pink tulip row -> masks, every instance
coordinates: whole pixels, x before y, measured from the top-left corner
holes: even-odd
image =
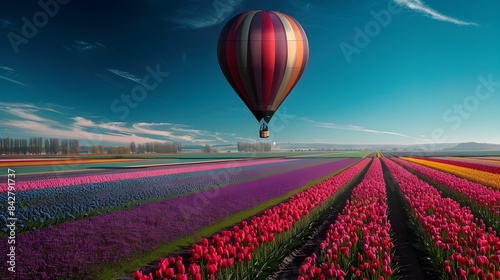
[[[387,215],[386,191],[380,159],[375,157],[373,162],[361,183],[353,190],[351,198],[335,223],[331,224],[325,239],[320,245],[320,256],[318,257],[314,254],[306,259],[299,270],[299,280],[318,279],[345,279],[348,273],[352,273],[350,279],[392,279],[391,259],[394,246],[390,239],[390,225]]]
[[[454,175],[418,164],[395,158],[394,161],[404,166],[406,166],[426,176],[435,181],[461,193],[480,204],[486,207],[496,214],[500,214],[500,190],[495,190],[478,183],[454,176]]]
[[[289,159],[264,159],[258,160],[232,162],[199,164],[195,165],[169,167],[161,169],[138,171],[126,172],[122,173],[104,174],[89,176],[78,176],[64,179],[56,178],[40,180],[31,180],[23,181],[16,185],[16,189],[19,191],[58,187],[107,182],[122,180],[134,179],[182,173],[206,171],[211,170],[227,168],[241,167],[282,162],[285,161],[289,161]],[[6,183],[0,183],[0,192],[3,192],[7,190]]]
[[[488,172],[493,173],[500,173],[500,166],[497,166],[485,165],[484,162],[475,162],[469,161],[469,162],[452,159],[435,158],[431,157],[424,157],[426,158],[421,158],[428,161],[432,161],[441,163],[450,164],[457,166]],[[420,158],[422,157],[417,157]]]
[[[460,206],[457,202],[449,198],[443,198],[438,191],[391,160],[383,159],[399,187],[409,207],[423,229],[423,238],[429,252],[443,268],[443,277],[450,279],[500,279],[500,239],[491,228],[487,229],[483,221],[474,217],[469,208]]]
[[[315,208],[321,205],[341,188],[349,182],[366,167],[370,160],[366,158],[337,175],[313,186],[293,196],[287,201],[264,211],[262,215],[253,217],[250,221],[242,221],[240,225],[235,227],[231,230],[225,230],[209,239],[203,238],[200,243],[191,246],[188,270],[180,257],[161,258],[155,273],[144,274],[141,270],[134,271],[133,276],[135,280],[168,279],[229,279],[248,274],[251,269],[250,262],[254,259],[261,259],[266,257],[269,252],[273,251],[273,245],[288,232],[290,237],[294,237],[292,231],[294,224],[302,220]]]

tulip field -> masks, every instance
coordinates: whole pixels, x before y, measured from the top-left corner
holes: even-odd
[[[1,248],[0,279],[115,279],[126,280],[299,279],[500,279],[500,161],[493,157],[395,157],[377,151],[353,156],[334,154],[240,158],[180,162],[158,159],[66,159],[8,160],[0,162],[0,166],[16,168],[15,207],[8,203],[7,176],[0,176],[0,244]],[[46,172],[52,166],[66,162],[73,166],[65,172]],[[15,254],[15,273],[5,273],[11,265],[13,250]],[[11,226],[12,214],[16,217],[14,232]]]

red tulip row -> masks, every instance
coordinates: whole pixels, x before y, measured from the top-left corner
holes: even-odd
[[[458,160],[428,157],[422,158],[423,157],[418,157],[416,158],[424,159],[428,161],[432,161],[441,163],[450,164],[457,166],[488,172],[497,174],[500,173],[500,166],[494,166],[478,163],[480,162],[466,162]]]
[[[454,175],[418,164],[395,158],[394,161],[404,166],[406,166],[424,175],[437,182],[445,185],[452,189],[464,194],[469,198],[486,207],[491,210],[493,214],[500,215],[500,190],[495,190],[478,183],[454,176]]]
[[[188,270],[185,266],[181,257],[161,259],[155,272],[144,275],[139,269],[132,274],[135,280],[167,279],[228,279],[235,278],[240,279],[245,275],[252,275],[252,261],[262,262],[282,244],[294,236],[298,224],[302,223],[306,226],[313,217],[311,211],[318,210],[326,200],[336,193],[340,188],[348,183],[366,167],[370,160],[367,158],[340,173],[293,196],[287,201],[264,211],[262,215],[253,217],[249,222],[243,220],[239,226],[234,226],[233,230],[225,230],[220,234],[216,234],[210,239],[203,238],[200,243],[191,246]]]
[[[316,279],[343,279],[350,273],[349,279],[392,279],[391,259],[394,246],[390,239],[390,224],[387,216],[386,189],[380,159],[375,157],[373,162],[361,183],[353,190],[351,198],[335,223],[331,224],[325,239],[320,245],[320,256],[318,257],[314,254],[306,259],[299,270],[299,280]]]
[[[449,198],[443,198],[438,191],[391,160],[383,159],[393,177],[399,186],[408,206],[421,227],[425,244],[428,251],[443,269],[443,278],[452,279],[500,279],[500,239],[491,228],[487,229],[483,221],[474,217],[469,208],[460,206],[457,202]]]

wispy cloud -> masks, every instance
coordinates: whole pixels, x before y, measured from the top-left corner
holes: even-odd
[[[0,66],[0,69],[6,71],[10,73],[15,73],[14,69],[11,68],[6,66]]]
[[[83,57],[89,57],[93,51],[101,50],[102,51],[108,51],[109,49],[104,44],[97,42],[89,42],[77,40],[74,41],[68,44],[63,45],[64,48],[70,52],[76,55]]]
[[[2,79],[16,84],[27,87],[31,87],[29,85],[24,83],[17,80],[16,80],[3,76],[0,75],[0,79]]]
[[[257,138],[242,137],[238,136],[236,137],[235,138],[235,139],[243,141],[252,142],[256,142],[257,140]]]
[[[108,50],[108,48],[102,44],[98,42],[91,42],[79,41],[75,40],[75,47],[80,51],[87,51],[95,49],[99,49]]]
[[[7,66],[0,66],[0,79],[1,79],[26,87],[32,87],[20,80],[20,75],[13,69]]]
[[[44,104],[36,105],[29,103],[16,103],[0,102],[0,130],[16,133],[8,137],[30,137],[34,135],[44,137],[75,138],[92,145],[119,143],[125,144],[134,141],[138,143],[157,141],[181,141],[195,143],[225,143],[229,142],[226,136],[234,140],[234,136],[229,136],[229,134],[212,132],[205,130],[197,129],[185,124],[181,124],[162,122],[138,122],[134,123],[116,122],[96,117],[92,119],[78,115],[74,116],[74,111],[67,108]],[[54,106],[57,110],[50,108]]]
[[[464,25],[479,26],[477,23],[464,21],[451,17],[444,15],[437,11],[431,8],[426,5],[420,0],[393,0],[397,3],[410,9],[420,12],[437,20],[442,21],[450,22],[459,25]]]
[[[108,71],[123,78],[134,82],[139,84],[144,85],[142,79],[128,72],[114,69],[105,69]]]
[[[123,90],[127,90],[127,87],[124,85],[103,74],[99,73],[94,73],[98,78],[106,82]]]
[[[180,7],[167,15],[166,19],[171,22],[179,24],[182,28],[197,29],[203,28],[215,25],[225,21],[228,17],[232,15],[236,7],[240,5],[244,0],[216,0],[214,1],[209,1],[205,2],[199,1],[186,5],[187,1],[182,3],[184,6]]]
[[[4,112],[8,114],[10,120],[13,117],[20,120],[25,121],[30,121],[48,123],[56,124],[53,120],[51,120],[50,116],[55,114],[60,115],[60,112],[52,108],[50,108],[51,104],[42,104],[41,106],[37,106],[30,103],[14,103],[0,102],[0,112]]]
[[[29,120],[41,122],[50,122],[50,120],[46,118],[44,118],[36,114],[37,110],[18,108],[6,108],[6,110],[5,111],[19,118]]]
[[[10,27],[14,26],[14,24],[8,20],[4,19],[0,19],[0,29],[6,28],[10,28]]]
[[[0,110],[5,110],[9,108],[15,108],[31,110],[46,111],[48,111],[56,113],[61,113],[61,112],[53,108],[69,109],[73,109],[74,108],[62,106],[50,103],[43,103],[39,105],[37,105],[30,103],[18,103],[4,102],[0,102]]]
[[[411,136],[396,132],[386,131],[371,129],[360,126],[352,125],[353,124],[343,125],[334,123],[326,122],[318,122],[306,117],[303,117],[298,119],[309,123],[314,126],[323,128],[343,130],[356,131],[368,133],[379,134],[383,134],[396,136],[401,137],[418,140],[423,140],[420,138]]]

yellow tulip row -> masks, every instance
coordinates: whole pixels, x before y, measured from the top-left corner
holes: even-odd
[[[402,159],[412,162],[420,164],[452,174],[466,179],[480,183],[484,185],[499,189],[500,189],[500,174],[496,174],[463,167],[457,166],[450,164],[435,162],[422,159],[411,158],[407,157],[402,157]]]

